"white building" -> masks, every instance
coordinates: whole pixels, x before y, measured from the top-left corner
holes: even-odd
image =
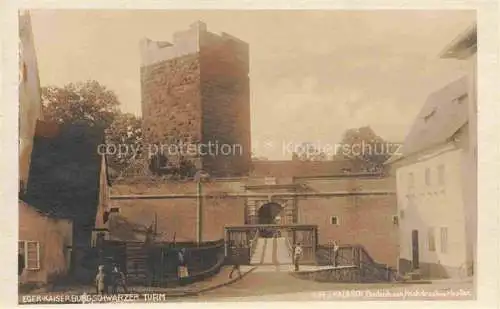
[[[19,79],[19,169],[19,174],[21,189],[27,185],[31,155],[37,120],[41,118],[42,112],[40,84],[31,23],[30,15],[26,12],[22,12],[19,17]]]
[[[476,185],[477,187],[476,151],[477,147],[476,116],[475,64],[472,64],[470,74],[431,94],[414,123],[400,150],[401,156],[390,160],[397,182],[400,239],[399,254],[399,268],[402,273],[418,270],[423,277],[455,277],[471,275],[474,258],[477,221]],[[475,62],[476,28],[474,27],[450,45],[443,54],[443,58],[453,56],[462,58],[471,56],[471,62]]]
[[[469,259],[473,263],[467,267],[472,268],[477,262],[476,255],[477,257],[477,211],[478,207],[477,202],[477,188],[478,184],[477,179],[477,149],[478,145],[477,132],[477,35],[477,26],[474,25],[446,47],[440,58],[449,59],[452,61],[463,61],[467,63],[468,77],[468,90],[470,97],[468,108],[469,120],[469,142],[468,161],[467,166],[468,170],[467,175],[467,185],[465,189],[466,217],[466,230]]]

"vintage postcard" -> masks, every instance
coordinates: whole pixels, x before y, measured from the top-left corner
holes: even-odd
[[[476,10],[148,10],[19,9],[19,170],[18,301],[19,305],[48,304],[151,303],[175,302],[473,300],[477,298],[477,144],[477,79],[478,23]]]

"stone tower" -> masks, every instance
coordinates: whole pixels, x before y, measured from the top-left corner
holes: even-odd
[[[147,144],[160,145],[150,148],[155,151],[159,149],[169,162],[173,162],[181,157],[193,163],[197,169],[202,169],[215,177],[247,176],[250,164],[250,146],[249,57],[248,44],[226,33],[218,35],[207,31],[206,24],[197,21],[187,30],[175,33],[172,43],[147,40],[141,41],[141,89],[144,138]]]

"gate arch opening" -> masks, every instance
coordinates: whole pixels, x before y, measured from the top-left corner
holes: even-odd
[[[284,214],[283,207],[279,204],[274,202],[270,202],[263,205],[259,208],[258,213],[258,224],[281,224],[283,219],[283,212]],[[261,229],[261,237],[273,237],[276,233],[276,229]]]
[[[280,224],[283,219],[283,212],[284,214],[283,207],[279,204],[274,202],[270,202],[270,203],[265,204],[259,208],[258,213],[258,224]]]

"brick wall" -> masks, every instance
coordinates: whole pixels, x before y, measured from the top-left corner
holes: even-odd
[[[340,177],[322,178],[307,178],[297,179],[297,181],[305,185],[314,191],[322,192],[343,191],[349,191],[353,190],[360,191],[390,191],[395,192],[395,177]]]
[[[318,225],[319,244],[325,244],[332,240],[336,240],[343,244],[360,244],[366,247],[371,256],[378,262],[387,264],[395,267],[397,263],[398,249],[397,226],[393,224],[392,218],[397,212],[396,197],[392,195],[386,196],[362,196],[311,198],[298,200],[298,224],[314,224]],[[338,216],[339,225],[332,225],[329,219],[333,216]]]
[[[189,196],[189,198],[147,199],[111,200],[111,207],[119,207],[119,212],[111,215],[108,225],[110,232],[110,239],[126,241],[127,240],[144,241],[145,237],[144,231],[153,223],[156,212],[157,222],[158,240],[171,241],[175,235],[177,241],[196,241],[197,199]],[[215,194],[216,198],[210,197],[202,198],[202,227],[203,241],[217,240],[224,237],[223,228],[226,225],[244,224],[244,213],[245,203],[244,199],[230,198],[223,198],[223,193],[235,190],[239,184],[228,182],[216,182],[212,183],[203,183],[202,188],[202,194]],[[112,195],[143,194],[196,194],[197,190],[196,182],[177,183],[173,182],[149,186],[145,184],[127,185],[116,185],[111,188]]]
[[[311,161],[289,160],[278,161],[272,160],[253,161],[251,165],[251,176],[258,177],[272,176],[273,177],[301,177],[322,176],[341,175],[346,173],[343,171],[349,171],[353,173],[357,173],[361,172],[364,166],[358,162],[354,162],[350,160],[344,160],[336,159],[338,160],[318,161]],[[282,146],[286,149],[287,145],[285,144]],[[293,148],[286,151],[293,151]]]

